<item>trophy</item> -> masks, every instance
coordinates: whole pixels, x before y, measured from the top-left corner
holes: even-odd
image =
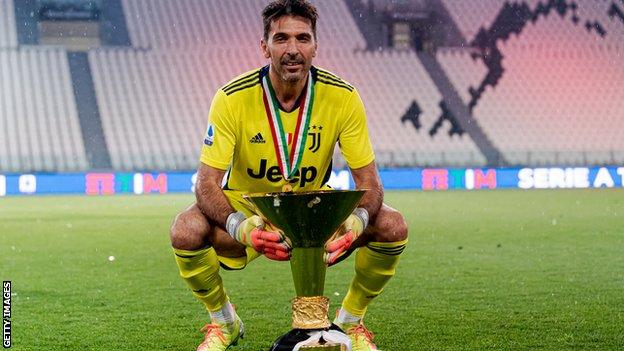
[[[364,194],[364,190],[347,191],[343,190],[320,190],[307,192],[281,192],[245,195],[245,198],[253,204],[261,216],[284,233],[291,240],[292,248],[290,263],[295,289],[297,295],[292,301],[292,330],[276,340],[270,351],[290,351],[295,348],[302,351],[341,351],[350,350],[350,341],[343,331],[328,320],[329,298],[323,296],[326,270],[327,266],[323,259],[325,243],[353,211]]]

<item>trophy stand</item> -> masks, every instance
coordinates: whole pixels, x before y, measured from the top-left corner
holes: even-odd
[[[325,243],[357,206],[365,192],[364,190],[345,191],[335,190],[321,190],[306,192],[282,192],[245,195],[245,198],[250,201],[267,221],[282,231],[291,240],[292,248],[290,263],[296,295],[292,302],[292,330],[276,340],[270,351],[291,351],[297,344],[301,351],[350,351],[351,347],[349,339],[340,328],[330,323],[328,318],[329,298],[323,296],[326,268],[323,256]]]

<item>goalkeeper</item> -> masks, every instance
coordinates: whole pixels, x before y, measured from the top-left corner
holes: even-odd
[[[324,189],[331,173],[333,150],[337,142],[350,169],[357,188],[368,189],[359,206],[326,244],[326,264],[333,265],[355,251],[355,275],[334,321],[350,336],[354,350],[377,350],[372,340],[373,336],[363,325],[362,320],[370,303],[394,274],[399,258],[407,242],[407,226],[401,214],[383,203],[383,192],[367,130],[364,106],[356,89],[336,75],[311,65],[317,52],[316,29],[317,11],[307,0],[276,0],[267,5],[262,13],[264,28],[261,49],[269,64],[264,67],[245,73],[219,89],[214,96],[208,118],[208,125],[202,148],[196,183],[196,202],[176,217],[171,229],[171,240],[176,261],[181,275],[197,298],[204,304],[210,316],[210,321],[202,330],[206,336],[196,350],[226,350],[243,336],[244,326],[231,304],[219,273],[220,268],[237,271],[262,254],[272,260],[284,261],[289,259],[291,247],[283,235],[257,216],[242,197],[245,193],[282,191],[287,186],[296,192]]]

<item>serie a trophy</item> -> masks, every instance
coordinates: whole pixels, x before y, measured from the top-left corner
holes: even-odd
[[[293,350],[310,351],[350,351],[351,347],[349,339],[342,330],[330,322],[328,317],[329,299],[323,295],[326,269],[326,265],[323,258],[325,243],[353,211],[364,194],[364,190],[345,191],[337,190],[322,190],[307,192],[284,192],[253,194],[245,196],[266,220],[279,229],[290,239],[292,246],[290,263],[296,294],[292,301],[292,330],[276,340],[270,351],[289,351]]]

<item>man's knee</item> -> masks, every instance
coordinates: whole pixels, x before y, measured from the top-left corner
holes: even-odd
[[[208,222],[196,205],[193,205],[177,215],[172,224],[170,231],[170,237],[172,246],[177,249],[188,250],[195,250],[200,249],[206,246],[206,240],[210,227]]]
[[[373,224],[375,231],[375,241],[384,242],[393,242],[405,240],[408,236],[408,226],[402,214],[396,210],[384,204],[377,216]]]

